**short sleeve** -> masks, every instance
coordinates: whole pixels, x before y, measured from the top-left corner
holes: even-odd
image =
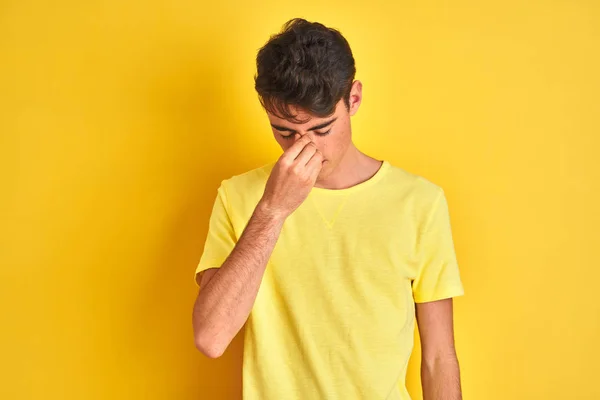
[[[217,195],[214,202],[209,222],[208,232],[201,257],[196,269],[194,279],[197,282],[195,278],[198,273],[210,268],[219,268],[227,258],[235,246],[237,241],[234,229],[231,220],[225,187],[223,181],[217,191]]]
[[[439,194],[435,201],[417,241],[418,270],[413,283],[413,295],[416,303],[429,302],[463,295],[464,291],[459,272],[452,235],[447,201],[444,193],[441,188]]]

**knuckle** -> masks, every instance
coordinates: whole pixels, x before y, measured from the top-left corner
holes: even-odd
[[[299,164],[296,164],[292,167],[292,171],[295,175],[302,176],[303,169]]]
[[[282,167],[286,167],[286,168],[290,166],[291,164],[291,162],[288,157],[284,157],[280,158],[279,162]]]

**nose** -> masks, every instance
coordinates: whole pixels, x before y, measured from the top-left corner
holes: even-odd
[[[293,143],[294,143],[301,139],[303,136],[308,135],[308,136],[311,140],[317,147],[320,151],[320,148],[315,141],[315,137],[313,134],[309,133],[302,134],[298,133],[296,133],[294,134]],[[326,160],[322,161],[325,162]]]
[[[307,136],[311,141],[316,143],[315,138],[317,137],[312,133],[306,133],[302,134],[298,133],[295,133],[294,136],[294,142],[298,140],[304,136]]]

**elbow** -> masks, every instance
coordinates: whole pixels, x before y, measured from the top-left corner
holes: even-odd
[[[422,356],[421,367],[422,373],[433,375],[437,373],[441,370],[454,369],[458,369],[458,361],[455,350],[452,348],[450,352],[435,355],[431,357],[424,355]]]
[[[221,357],[231,341],[226,328],[221,323],[209,322],[206,316],[202,313],[195,309],[193,313],[192,321],[194,334],[195,348],[209,358],[213,359]]]
[[[197,334],[195,340],[195,345],[197,349],[203,354],[209,358],[214,359],[218,358],[222,356],[227,346],[223,344],[216,340],[210,340],[206,338],[199,334]]]
[[[219,358],[224,353],[224,349],[214,346],[207,345],[201,342],[196,341],[196,348],[203,354],[207,357],[213,359]]]

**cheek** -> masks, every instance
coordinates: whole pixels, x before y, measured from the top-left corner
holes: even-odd
[[[323,142],[321,149],[326,159],[330,159],[334,160],[340,158],[344,154],[347,149],[349,144],[347,140],[343,137],[339,137],[333,138],[333,136],[330,140]]]

